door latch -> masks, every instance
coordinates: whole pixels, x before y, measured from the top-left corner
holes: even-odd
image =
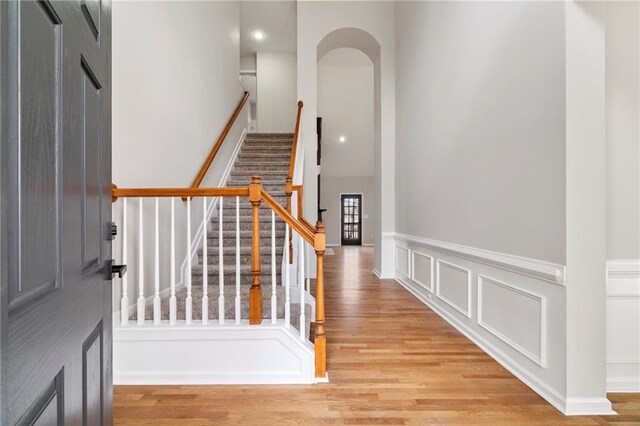
[[[127,269],[127,265],[118,265],[112,264],[112,268],[111,266],[112,272],[112,277],[118,274],[119,278],[122,278],[125,273],[126,273]]]
[[[106,274],[105,279],[108,280],[113,280],[114,276],[117,274],[119,278],[123,277],[127,270],[127,265],[117,265],[113,263],[113,259],[106,261],[106,265],[105,270]]]

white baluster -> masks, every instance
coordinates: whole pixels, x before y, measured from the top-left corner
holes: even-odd
[[[208,244],[207,237],[207,202],[206,197],[203,197],[203,234],[202,255],[203,285],[202,312],[202,323],[207,325],[208,321],[208,308],[209,304],[208,297],[208,255],[207,248]]]
[[[271,301],[271,318],[272,324],[277,323],[277,307],[276,284],[276,254],[275,231],[275,213],[272,209],[271,214],[271,279],[272,292]]]
[[[305,306],[304,275],[304,240],[302,236],[299,236],[299,276],[298,283],[300,294],[300,323],[299,325],[300,339],[303,340],[305,339],[305,330],[306,326],[305,315]]]
[[[137,324],[140,325],[144,324],[145,318],[145,310],[144,287],[144,271],[143,242],[143,199],[139,197],[139,219],[138,223],[139,229],[139,233],[138,237],[139,243],[138,275],[138,290],[139,294],[137,302]]]
[[[185,302],[185,321],[187,325],[190,325],[192,320],[192,291],[191,287],[192,269],[191,236],[191,199],[189,196],[187,199],[187,274],[186,278],[187,290],[187,296]]]
[[[223,240],[223,197],[219,197],[219,323],[224,324],[225,315],[224,311],[225,307],[224,290],[224,273]]]
[[[127,274],[125,273],[122,277],[122,286],[121,309],[121,325],[128,325],[129,310],[128,289],[128,283]],[[127,198],[123,198],[123,204],[122,229],[123,227],[122,236],[122,262],[125,266],[127,263],[128,244],[127,217]]]
[[[170,309],[170,324],[172,325],[176,323],[177,309],[177,303],[175,291],[176,285],[175,276],[176,278],[175,265],[175,218],[174,199],[172,196],[171,201],[171,221],[170,260],[170,284],[171,290],[169,307]]]
[[[161,309],[160,288],[159,265],[159,214],[158,205],[159,201],[157,197],[155,199],[155,246],[154,273],[154,299],[153,303],[154,309],[154,325],[159,325],[161,322]]]
[[[289,239],[289,235],[290,231],[288,223],[285,223],[285,230],[284,261],[285,283],[285,327],[290,329],[290,275],[289,258],[290,256],[288,243]]]
[[[240,197],[237,196],[236,199],[236,285],[235,308],[235,320],[236,324],[240,324],[241,320],[241,297],[240,293],[241,285],[240,260],[240,224],[239,220],[240,204]]]

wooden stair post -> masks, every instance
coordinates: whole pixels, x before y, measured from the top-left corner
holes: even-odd
[[[292,203],[291,199],[293,191],[292,179],[289,175],[286,180],[285,188],[286,202],[286,208],[289,213],[292,214]],[[289,258],[289,263],[293,265],[293,238],[292,233],[290,233],[288,242]]]
[[[314,340],[315,352],[315,378],[324,378],[326,375],[326,339],[324,326],[325,322],[324,283],[324,275],[323,258],[326,246],[326,242],[323,223],[319,220],[316,224],[316,232],[314,236],[314,248],[317,258],[316,287],[316,319]]]
[[[260,278],[261,259],[260,258],[260,212],[261,194],[262,188],[260,176],[254,175],[251,183],[249,187],[249,199],[252,205],[253,216],[252,221],[252,284],[250,290],[250,324],[255,325],[261,324],[262,320],[262,292]]]

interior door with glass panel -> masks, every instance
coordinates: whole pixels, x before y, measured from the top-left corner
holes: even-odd
[[[362,194],[341,194],[341,245],[362,245]]]

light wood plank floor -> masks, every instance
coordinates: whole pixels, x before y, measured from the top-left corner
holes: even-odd
[[[369,248],[346,247],[335,249],[335,255],[326,257],[326,296],[329,384],[296,386],[120,386],[114,390],[115,423],[122,425],[233,425],[335,424],[370,425],[385,424],[404,425],[458,424],[514,425],[640,425],[640,395],[609,394],[618,416],[592,417],[565,417],[437,315],[392,280],[379,280],[371,272],[374,252]]]

